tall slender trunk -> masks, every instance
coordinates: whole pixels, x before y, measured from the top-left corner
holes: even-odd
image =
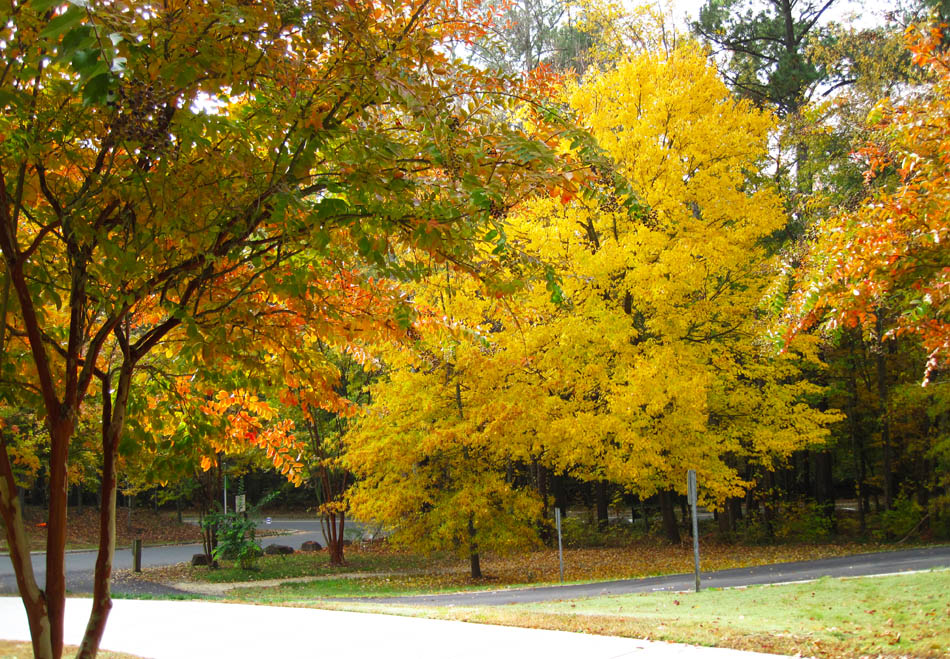
[[[877,344],[876,357],[877,382],[879,399],[881,439],[883,448],[883,484],[884,504],[885,510],[891,510],[893,506],[893,498],[892,483],[893,479],[892,468],[892,453],[890,431],[889,394],[882,314],[884,310],[878,309],[876,323]]]
[[[607,528],[609,522],[608,497],[608,485],[607,481],[602,479],[597,482],[595,488],[595,493],[597,516],[597,522],[598,528],[602,530]]]
[[[110,376],[107,374],[101,378],[102,393],[102,428],[101,437],[103,456],[101,487],[101,501],[99,521],[99,544],[94,576],[93,602],[86,630],[77,656],[86,659],[93,659],[97,653],[112,605],[110,585],[116,541],[117,456],[119,442],[123,431],[132,371],[132,367],[127,354],[121,369],[114,404]]]
[[[11,563],[13,564],[19,593],[25,607],[32,640],[34,656],[40,658],[53,657],[48,613],[45,594],[38,586],[32,564],[21,506],[4,437],[0,434],[0,515],[3,519]]]
[[[715,516],[720,537],[725,538],[730,538],[733,529],[732,528],[728,500],[722,510],[717,512]]]
[[[46,577],[45,590],[53,656],[57,658],[62,656],[66,593],[65,556],[68,494],[68,446],[73,430],[73,424],[67,413],[50,421],[51,451],[49,469],[49,496],[47,526],[46,559]]]
[[[345,512],[331,507],[334,502],[341,501],[347,484],[347,473],[343,472],[337,487],[332,470],[326,464],[328,458],[324,445],[324,438],[319,419],[314,417],[306,421],[311,441],[312,450],[319,463],[318,477],[314,483],[315,492],[318,502],[322,501],[321,527],[326,538],[330,565],[340,566],[345,564],[343,539],[344,541]],[[338,428],[342,436],[343,429]]]
[[[679,544],[681,539],[675,515],[673,497],[673,492],[670,490],[662,490],[658,493],[659,499],[664,531],[668,540],[671,544]]]
[[[337,521],[337,526],[338,550],[339,565],[345,565],[344,553],[344,542],[345,512],[340,511]]]
[[[832,530],[836,530],[835,502],[833,472],[833,455],[828,449],[815,453],[815,500],[823,515],[831,521]]]
[[[847,414],[851,448],[854,456],[856,477],[855,482],[855,494],[857,502],[859,522],[859,533],[864,536],[867,530],[866,520],[867,506],[865,487],[865,467],[863,442],[859,436],[857,421],[858,397],[857,399],[856,357],[854,347],[854,336],[852,336],[849,346],[849,354],[848,376],[846,382],[848,394],[846,414]]]
[[[567,506],[568,502],[565,484],[565,476],[552,473],[551,478],[551,489],[553,494],[554,506],[560,510],[562,519],[567,516]]]
[[[474,519],[471,513],[468,520],[469,549],[470,559],[470,574],[473,579],[482,578],[482,573],[480,566],[480,559],[476,537],[476,529],[474,525]]]

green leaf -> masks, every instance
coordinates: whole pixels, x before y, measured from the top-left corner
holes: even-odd
[[[40,13],[45,12],[55,7],[60,6],[63,4],[62,0],[34,0],[31,4],[32,9]]]
[[[315,207],[317,218],[322,219],[329,217],[342,215],[350,211],[350,206],[345,200],[333,197],[329,197],[321,200]]]
[[[98,61],[100,53],[97,49],[81,49],[75,51],[72,55],[70,62],[72,66],[77,72],[82,73],[84,69],[87,69],[95,65]],[[75,30],[69,33],[72,34]]]
[[[39,39],[47,39],[56,37],[67,32],[71,29],[79,24],[85,16],[85,11],[74,6],[69,8],[66,12],[53,18],[46,27],[39,35]]]
[[[110,73],[106,72],[95,76],[88,80],[83,87],[82,96],[84,105],[104,105],[108,100],[112,82],[112,77]]]
[[[92,34],[92,30],[90,26],[86,25],[80,25],[72,29],[64,36],[60,46],[60,50],[61,54],[66,55],[71,52],[80,48],[83,44]]]
[[[8,106],[21,106],[23,99],[17,94],[8,90],[0,89],[0,108]]]
[[[473,204],[478,208],[484,210],[490,209],[492,202],[491,198],[485,189],[476,189],[471,192],[470,197]]]
[[[412,308],[408,305],[400,305],[395,310],[394,314],[397,325],[401,329],[406,330],[411,326],[412,320]]]

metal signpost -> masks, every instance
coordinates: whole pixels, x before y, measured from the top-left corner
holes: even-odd
[[[697,482],[695,470],[688,470],[688,499],[691,506],[692,528],[694,555],[695,587],[697,593],[700,589],[700,568],[699,547],[698,528],[697,505]]]
[[[563,583],[564,579],[563,551],[562,546],[561,521],[561,512],[559,507],[555,507],[555,517],[558,540],[559,560],[559,566],[560,582]]]

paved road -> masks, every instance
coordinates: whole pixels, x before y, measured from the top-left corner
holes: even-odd
[[[284,529],[293,534],[261,538],[261,544],[265,547],[270,544],[288,545],[298,549],[303,542],[313,540],[325,545],[326,541],[318,520],[295,520],[274,518],[269,525],[262,521],[257,527],[273,530]],[[93,574],[97,553],[93,551],[67,552],[66,558],[67,588],[71,593],[92,593]],[[190,561],[193,555],[203,551],[200,544],[144,547],[142,553],[142,564],[148,567],[172,565]],[[155,584],[115,582],[112,589],[116,593],[131,593],[172,594],[180,591]],[[8,555],[4,554],[0,556],[0,594],[17,594],[17,589],[12,564]],[[130,549],[118,549],[115,554],[114,569],[132,569],[132,555]],[[45,584],[45,552],[34,552],[31,558],[40,585]],[[362,525],[348,521],[345,528],[356,530],[361,529]]]
[[[862,554],[844,557],[725,570],[703,574],[702,587],[718,588],[812,580],[827,576],[832,577],[868,576],[910,571],[950,567],[950,545],[890,552]],[[690,590],[694,588],[694,574],[685,574],[650,578],[548,587],[435,595],[430,595],[367,599],[372,602],[445,606],[494,605],[547,601],[644,592]],[[942,576],[945,580],[950,588],[950,576]]]
[[[262,657],[341,657],[401,659],[522,659],[532,657],[556,659],[776,659],[774,655],[567,632],[504,627],[461,622],[323,610],[182,601],[115,600],[101,647],[145,657],[177,659],[224,657],[231,659],[258,659]],[[24,608],[17,598],[0,597],[0,638],[23,640],[29,639]],[[66,608],[65,635],[67,643],[78,644],[89,614],[89,599],[68,599]]]

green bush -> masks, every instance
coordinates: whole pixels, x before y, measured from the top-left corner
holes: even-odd
[[[911,498],[902,496],[896,500],[892,509],[885,511],[881,514],[881,523],[879,535],[884,539],[902,539],[912,532],[922,520],[924,513],[923,508]]]
[[[768,524],[762,515],[758,513],[752,513],[736,521],[736,529],[735,536],[742,543],[756,545],[772,543],[774,536]]]
[[[230,512],[225,514],[215,513],[207,515],[202,522],[202,527],[216,528],[217,538],[217,545],[212,553],[213,559],[221,559],[236,560],[242,569],[251,569],[257,558],[264,553],[255,539],[255,522],[249,519],[245,519],[242,514]]]
[[[625,520],[613,521],[604,529],[600,529],[597,523],[578,517],[567,517],[562,519],[562,539],[565,547],[574,548],[582,548],[612,546],[625,546],[642,534],[641,530]]]
[[[832,535],[834,530],[834,520],[823,507],[814,502],[800,502],[784,507],[776,523],[775,535],[779,539],[788,541],[817,542],[829,539]]]
[[[940,515],[941,510],[937,507],[931,508],[932,517],[930,523],[930,528],[935,539],[942,540],[946,540],[950,539],[950,514],[945,511]]]

